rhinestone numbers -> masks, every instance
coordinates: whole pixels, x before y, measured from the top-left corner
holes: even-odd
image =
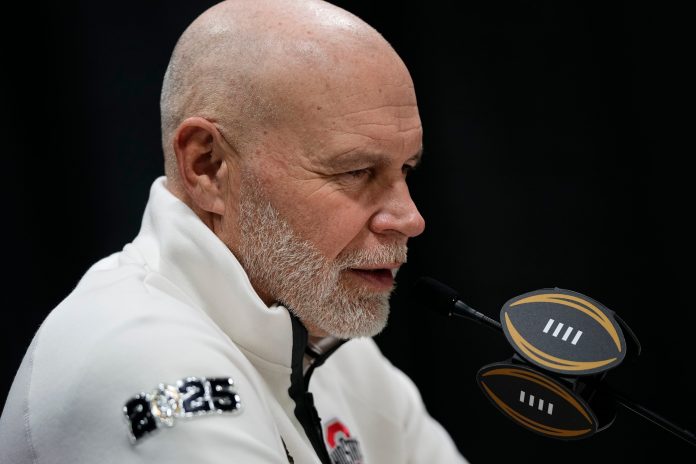
[[[150,393],[141,393],[128,400],[122,410],[128,424],[130,441],[134,444],[143,437],[163,426],[172,427],[177,419],[207,414],[237,413],[241,412],[241,400],[234,386],[232,378],[204,378],[188,377],[177,382],[176,386],[161,384]]]

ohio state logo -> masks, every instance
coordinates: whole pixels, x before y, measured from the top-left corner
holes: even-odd
[[[358,441],[354,438],[352,438],[348,429],[344,424],[337,419],[331,419],[325,427],[325,432],[326,440],[330,457],[333,464],[364,464],[363,458]]]

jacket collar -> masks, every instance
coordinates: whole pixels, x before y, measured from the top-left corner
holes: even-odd
[[[268,362],[290,368],[292,364],[293,330],[288,310],[281,306],[267,307],[254,290],[243,268],[230,250],[198,217],[191,209],[166,189],[164,177],[159,177],[152,185],[140,232],[134,241],[135,247],[140,251],[151,270],[162,275],[185,293],[191,304],[205,312],[238,346]]]

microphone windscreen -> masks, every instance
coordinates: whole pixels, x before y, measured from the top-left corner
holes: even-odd
[[[452,312],[454,303],[459,300],[459,295],[455,290],[440,282],[430,277],[420,277],[415,284],[415,294],[417,299],[421,305],[434,309],[443,314],[449,316]]]

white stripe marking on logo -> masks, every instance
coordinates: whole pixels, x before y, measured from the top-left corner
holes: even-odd
[[[548,333],[549,330],[555,321],[553,320],[555,319],[549,319],[549,320],[546,325],[544,329],[543,328],[543,333]]]
[[[559,333],[564,325],[564,324],[559,322],[558,325],[554,331],[552,335],[555,337],[557,337]]]

